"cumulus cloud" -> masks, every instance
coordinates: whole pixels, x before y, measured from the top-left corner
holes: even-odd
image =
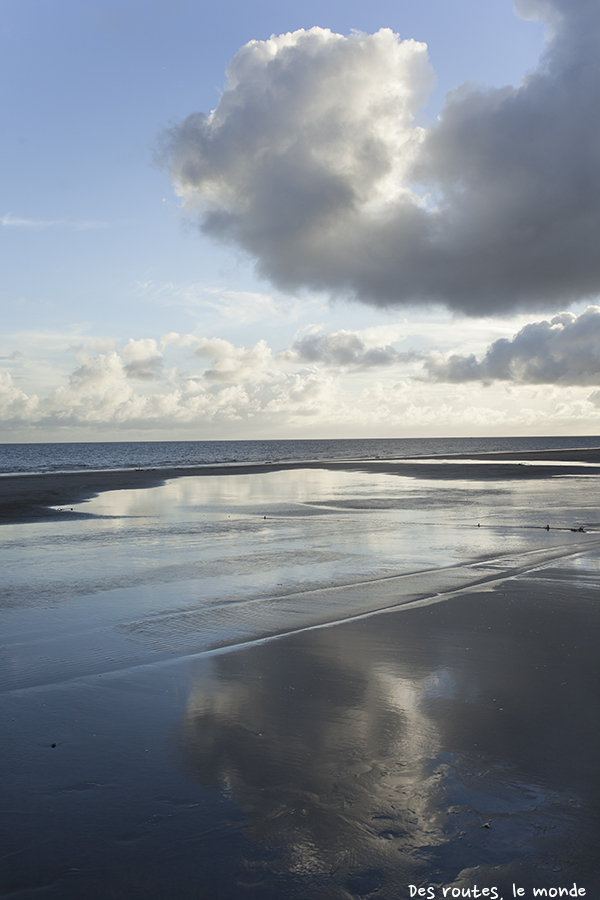
[[[198,212],[204,232],[242,247],[256,259],[259,272],[284,290],[307,287],[350,296],[381,307],[435,301],[472,315],[519,309],[541,308],[557,298],[563,303],[600,292],[600,254],[596,251],[600,219],[599,133],[600,125],[598,46],[600,10],[597,0],[517,0],[519,14],[545,19],[549,27],[547,50],[537,70],[526,77],[519,87],[484,89],[466,84],[449,95],[437,124],[427,130],[415,125],[415,115],[434,83],[425,45],[400,38],[388,29],[345,37],[317,27],[246,44],[235,56],[228,71],[229,85],[212,114],[193,113],[165,135],[164,157],[185,210]]]
[[[425,361],[425,370],[432,381],[455,383],[503,381],[525,384],[600,385],[600,307],[592,306],[578,316],[565,312],[549,320],[526,325],[511,339],[500,339],[491,344],[483,358],[478,360],[473,356],[431,354]]]
[[[90,423],[96,423],[106,421],[113,417],[121,420],[123,416],[136,415],[133,407],[140,408],[140,403],[128,381],[125,361],[114,349],[94,357],[82,351],[78,353],[79,367],[71,374],[68,385],[62,385],[50,395],[40,409],[40,414],[53,417],[60,421],[64,419]]]
[[[0,374],[0,419],[5,420],[19,419],[25,421],[34,416],[38,405],[38,396],[29,396],[15,385],[11,374],[7,372],[0,373]]]
[[[238,347],[225,340],[172,332],[162,337],[160,350],[155,339],[132,339],[119,351],[114,348],[76,351],[77,365],[66,382],[42,397],[29,396],[17,386],[9,373],[0,373],[0,421],[44,426],[89,425],[109,425],[143,427],[175,427],[179,424],[248,422],[256,416],[269,423],[291,422],[323,414],[332,397],[336,382],[335,377],[317,370],[304,368],[292,373],[282,371],[264,340],[248,348]],[[188,363],[208,359],[211,366],[198,372],[180,371],[175,366],[165,375],[164,356],[169,347],[186,351]]]
[[[157,342],[153,339],[142,339],[138,340],[130,339],[127,345],[123,348],[122,357],[125,363],[125,372],[130,378],[151,379],[159,377],[161,373],[163,364],[162,352],[158,349]]]
[[[400,352],[389,344],[370,346],[359,333],[343,330],[333,333],[325,333],[314,327],[306,334],[295,339],[290,350],[283,353],[280,358],[284,361],[299,361],[341,369],[362,371],[377,368],[388,367],[394,364],[405,363],[420,359],[422,355],[414,352]]]
[[[260,381],[271,376],[273,367],[272,353],[265,340],[260,340],[250,348],[238,347],[226,340],[219,338],[200,338],[191,334],[179,335],[176,331],[163,336],[161,342],[164,347],[171,344],[192,349],[196,357],[211,359],[212,365],[202,373],[206,381],[236,383],[244,381]]]
[[[219,338],[199,339],[194,351],[197,356],[210,358],[214,364],[204,372],[204,377],[213,382],[227,382],[256,381],[261,380],[268,376],[272,363],[271,351],[264,339],[259,341],[249,349],[242,347],[238,348],[228,341]]]

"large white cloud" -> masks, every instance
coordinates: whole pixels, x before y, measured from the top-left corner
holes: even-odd
[[[228,87],[212,114],[193,113],[167,134],[164,147],[171,177],[188,210],[198,210],[204,232],[240,245],[256,259],[259,271],[284,290],[305,286],[354,297],[379,306],[434,301],[471,314],[546,306],[558,298],[563,303],[600,292],[600,255],[596,247],[600,224],[600,78],[598,58],[600,7],[596,0],[518,0],[518,12],[528,17],[542,17],[549,23],[549,44],[541,65],[517,88],[483,89],[467,84],[448,97],[438,124],[427,131],[416,126],[414,116],[433,83],[425,45],[400,39],[388,29],[345,37],[317,27],[249,43],[238,52],[230,65]]]
[[[426,370],[431,380],[450,383],[503,381],[524,384],[600,385],[600,307],[592,306],[579,316],[564,312],[549,320],[526,325],[511,339],[500,339],[491,344],[483,358],[479,361],[473,356],[431,354],[425,361]]]

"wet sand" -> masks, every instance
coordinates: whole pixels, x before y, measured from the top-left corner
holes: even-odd
[[[542,579],[517,579],[490,592],[458,594],[449,602],[386,614],[207,657],[74,680],[63,686],[4,694],[2,706],[11,739],[4,744],[4,772],[12,774],[3,791],[3,891],[10,897],[237,898],[408,898],[410,885],[441,887],[494,887],[507,900],[513,882],[524,888],[579,885],[592,897],[600,887],[598,864],[598,591],[600,580],[578,583],[572,572],[556,569]]]
[[[598,793],[599,719],[600,518],[589,468],[561,479],[512,471],[505,481],[470,467],[470,480],[448,471],[442,481],[423,466],[415,480],[388,463],[359,464],[359,468],[216,472],[210,480],[183,474],[162,487],[117,490],[75,507],[74,516],[3,526],[2,685],[3,751],[0,896],[23,898],[211,898],[409,899],[412,886],[443,900],[443,888],[489,890],[487,896],[513,900],[513,882],[530,899],[534,888],[582,887],[591,898],[600,890]],[[119,485],[120,473],[103,481],[72,482],[68,490],[80,498],[99,484]]]

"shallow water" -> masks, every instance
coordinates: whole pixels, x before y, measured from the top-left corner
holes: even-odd
[[[178,479],[156,489],[107,493],[76,508],[88,518],[5,526],[0,531],[3,721],[7,723],[2,794],[5,895],[58,898],[308,898],[409,897],[409,884],[441,886],[498,886],[506,900],[513,882],[525,886],[577,885],[600,888],[597,863],[598,654],[597,637],[600,566],[597,501],[586,478],[525,482],[428,482],[385,474],[296,470],[260,474]],[[397,605],[401,611],[368,615]]]
[[[597,533],[572,533],[569,529],[598,519],[585,478],[520,483],[430,482],[385,474],[312,470],[294,470],[259,474],[180,478],[158,488],[108,492],[73,508],[88,518],[6,526],[0,531],[5,685],[19,687],[70,679],[73,675],[116,670],[173,656],[199,652],[347,618],[372,610],[425,598],[496,577],[509,567],[536,565],[555,555],[562,557],[598,541]]]

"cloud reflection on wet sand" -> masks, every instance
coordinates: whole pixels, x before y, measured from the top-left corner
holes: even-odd
[[[225,790],[248,816],[244,831],[261,849],[251,867],[268,882],[299,878],[310,896],[407,896],[407,883],[505,885],[518,876],[520,885],[547,885],[570,878],[584,884],[595,876],[588,868],[594,822],[592,788],[597,745],[590,738],[590,715],[594,707],[598,665],[590,638],[591,593],[582,588],[572,603],[571,590],[526,579],[506,589],[460,597],[435,607],[410,610],[301,635],[215,658],[210,670],[194,681],[181,731],[180,758],[188,773],[213,790]]]

